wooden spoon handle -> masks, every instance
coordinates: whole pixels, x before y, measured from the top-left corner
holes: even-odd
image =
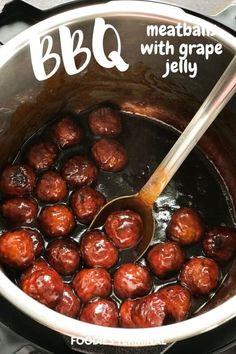
[[[172,178],[183,162],[195,146],[199,140],[221,111],[235,93],[236,91],[236,55],[233,59],[195,115],[161,163],[154,172],[148,181],[143,187],[138,194],[138,197],[148,206],[152,205]]]

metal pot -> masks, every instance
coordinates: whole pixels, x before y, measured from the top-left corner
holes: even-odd
[[[1,48],[0,63],[0,81],[1,85],[0,100],[0,124],[1,164],[12,158],[23,141],[63,108],[78,112],[103,101],[111,101],[119,105],[121,109],[163,121],[181,131],[186,125],[236,52],[236,38],[223,29],[193,15],[188,14],[179,8],[155,3],[139,1],[118,1],[105,4],[88,6],[63,13],[48,19],[21,33]],[[164,326],[159,328],[137,329],[107,328],[93,325],[66,317],[51,310],[30,298],[14,285],[4,273],[0,271],[0,293],[13,304],[32,318],[50,328],[70,336],[96,338],[103,344],[130,346],[139,346],[154,345],[163,342],[169,343],[205,332],[221,324],[235,316],[236,298],[236,287],[233,280],[236,273],[236,266],[233,264],[228,277],[215,299],[211,302],[206,311],[198,316],[179,323]],[[116,28],[120,35],[122,47],[122,56],[130,66],[128,72],[121,72],[115,68],[105,69],[92,60],[80,74],[69,76],[61,66],[55,75],[44,81],[36,80],[31,63],[29,40],[33,34],[50,34],[54,40],[53,50],[60,52],[57,26],[65,24],[72,30],[81,29],[84,33],[83,45],[91,49],[91,38],[95,17],[101,17]],[[211,56],[206,62],[201,56],[192,55],[191,60],[198,63],[198,75],[193,80],[186,75],[173,74],[165,78],[160,77],[164,71],[166,57],[158,55],[140,55],[140,43],[147,43],[146,27],[150,24],[175,24],[179,22],[185,22],[192,25],[199,25],[216,31],[214,38],[202,37],[198,39],[189,36],[184,39],[186,43],[211,43],[220,42],[223,46],[223,54]],[[236,125],[235,121],[236,103],[235,98],[227,106],[224,111],[211,127],[199,145],[218,170],[231,195],[232,200],[236,206],[236,187],[234,182],[236,171],[235,155],[236,151]],[[114,33],[107,31],[105,43],[107,52],[113,50]],[[183,39],[175,36],[171,41],[177,48]],[[235,210],[231,209],[232,215],[235,216]],[[176,53],[171,59],[178,58]]]

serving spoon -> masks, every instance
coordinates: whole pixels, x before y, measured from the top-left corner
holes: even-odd
[[[117,211],[130,209],[138,213],[141,217],[143,221],[143,235],[139,243],[134,247],[120,252],[120,262],[128,261],[132,262],[137,260],[145,253],[153,238],[155,230],[155,223],[153,213],[153,205],[171,179],[202,136],[234,94],[236,91],[236,55],[234,57],[206,99],[171,149],[146,183],[137,194],[119,197],[114,199],[106,204],[98,213],[90,224],[89,229],[99,228],[104,225],[107,218],[112,212]]]

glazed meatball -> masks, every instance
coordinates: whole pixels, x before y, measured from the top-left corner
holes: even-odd
[[[172,240],[177,242],[183,245],[189,245],[197,242],[201,240],[204,234],[204,226],[200,217],[197,212],[193,209],[184,207],[179,209],[175,211],[167,228],[167,237]]]
[[[40,143],[36,143],[30,147],[28,153],[27,151],[26,158],[27,162],[34,170],[39,171],[46,169],[47,169],[53,165],[57,158],[58,152],[56,145],[50,142],[38,142]]]
[[[135,300],[135,303],[131,311],[131,318],[135,328],[142,328],[157,327],[162,325],[165,319],[166,315],[166,304],[162,297],[156,293],[152,293],[142,298]]]
[[[87,302],[95,297],[106,297],[110,295],[111,291],[111,278],[109,274],[106,269],[102,268],[91,268],[89,269],[83,269],[78,272],[74,278],[72,284],[75,291],[78,296],[83,302]]]
[[[140,239],[142,235],[143,229],[143,223],[141,218],[139,214],[130,210],[120,211],[114,212],[110,214],[105,223],[105,229],[106,233],[112,240],[118,248],[123,249],[132,247],[136,246]]]
[[[105,268],[109,268],[116,264],[118,257],[118,250],[114,245],[102,232],[95,230],[87,232],[82,238],[81,243],[81,255],[86,265],[91,267],[96,266],[104,267]]]
[[[160,243],[155,245],[148,251],[146,259],[147,259],[147,263],[149,267],[155,275],[162,279],[166,278],[166,277],[170,276],[180,270],[185,260],[185,255],[181,247],[177,243],[173,242],[166,242],[164,243]]]
[[[95,300],[88,303],[84,306],[80,315],[80,320],[86,322],[102,326],[111,327],[117,327],[118,325],[118,311],[116,303],[114,301],[106,299],[95,299]]]
[[[151,276],[147,267],[137,264],[130,263],[126,263],[121,265],[114,274],[114,291],[117,296],[122,299],[140,297],[148,294],[152,286],[152,280]]]
[[[54,308],[60,301],[63,295],[63,284],[62,280],[56,271],[48,267],[43,268],[32,272],[27,276],[24,277],[21,282],[21,287],[24,292],[36,300],[50,308]]]
[[[73,273],[78,267],[80,263],[80,255],[79,248],[78,244],[74,241],[70,239],[58,240],[50,242],[46,249],[45,257],[49,264],[59,273],[64,275],[68,275]]]
[[[101,107],[94,111],[89,115],[89,122],[90,128],[93,134],[95,135],[107,137],[113,137],[118,135],[121,133],[122,129],[120,113],[119,112],[108,107]]]
[[[136,300],[132,300],[128,299],[124,301],[123,301],[120,307],[119,312],[119,322],[121,327],[128,328],[134,328],[136,327],[132,319],[131,314],[132,316],[133,307],[135,306],[136,302]]]
[[[84,156],[80,155],[76,155],[65,162],[64,166],[62,168],[62,176],[64,179],[70,186],[75,187],[81,187],[85,185],[91,185],[96,179],[98,175],[98,171],[97,168],[92,161]]]
[[[186,286],[193,294],[198,295],[206,295],[216,288],[220,276],[218,267],[215,261],[211,259],[202,257],[196,257],[198,258],[193,258],[188,261],[184,266],[181,271],[180,275],[180,279],[181,285]]]
[[[55,310],[60,313],[66,316],[74,318],[78,315],[80,308],[80,302],[69,285],[65,284],[63,286],[63,293],[61,298],[58,304],[56,305]]]
[[[172,284],[163,287],[155,293],[157,294],[161,297],[162,297],[166,304],[166,314],[169,315],[177,322],[184,320],[187,316],[189,312],[191,304],[191,296],[189,291],[185,288],[177,284]]]
[[[1,175],[0,182],[1,191],[5,194],[9,196],[21,197],[27,195],[32,192],[35,185],[35,175],[33,171],[30,166],[24,165],[19,164],[10,165],[5,168]]]
[[[64,237],[69,235],[73,230],[75,226],[75,222],[74,217],[70,209],[64,205],[55,205],[49,206],[44,208],[41,213],[39,217],[39,223],[42,230],[47,236],[52,237]]]
[[[121,305],[119,314],[121,326],[127,328],[143,328],[161,326],[168,316],[169,316],[177,322],[186,318],[188,314],[191,304],[191,297],[189,291],[183,287],[177,284],[172,284],[163,287],[155,293],[153,293],[142,298],[134,300],[125,300]]]
[[[37,230],[31,229],[27,229],[27,231],[33,243],[33,246],[35,257],[39,257],[42,253],[44,248],[44,242],[42,236]]]
[[[69,117],[64,117],[53,126],[53,138],[56,143],[62,148],[68,148],[72,146],[76,145],[80,143],[83,137],[83,133],[80,127],[76,124],[74,120]]]
[[[220,227],[215,227],[207,231],[202,242],[204,252],[208,257],[212,258],[216,261],[221,263],[225,263],[229,261],[235,255],[236,251],[236,229],[231,228],[223,226],[218,226]]]
[[[14,198],[4,201],[2,205],[2,211],[3,217],[5,217],[9,223],[16,225],[21,224],[28,224],[33,222],[36,218],[38,210],[38,206],[36,202],[36,201],[31,198],[19,197],[15,198]]]
[[[101,208],[105,205],[106,201],[105,197],[99,192],[92,188],[88,186],[84,186],[78,190],[73,193],[70,200],[72,209],[74,212],[78,220],[82,223],[86,224],[91,222]]]
[[[43,202],[49,202],[53,203],[58,202],[64,199],[67,195],[68,191],[66,183],[60,175],[60,174],[54,171],[48,171],[41,176],[36,185],[35,192],[36,197]]]
[[[34,253],[33,243],[29,234],[28,230],[24,228],[13,231],[5,232],[0,238],[0,261],[14,268],[19,268],[19,269],[28,267],[33,261],[35,256]]]
[[[102,170],[112,172],[118,172],[122,170],[125,166],[126,165],[128,160],[127,153],[125,149],[120,143],[115,140],[109,139],[101,139],[96,142],[92,147],[91,151],[94,159],[97,164]]]

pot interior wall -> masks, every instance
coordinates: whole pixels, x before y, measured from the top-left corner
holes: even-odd
[[[116,105],[122,110],[146,116],[165,122],[181,132],[194,114],[231,59],[232,53],[225,46],[223,55],[212,56],[207,62],[200,56],[192,55],[189,60],[198,62],[199,71],[197,77],[192,79],[185,75],[176,74],[164,79],[160,77],[165,71],[165,62],[166,58],[159,55],[144,56],[140,54],[140,44],[155,41],[155,37],[147,37],[146,28],[148,24],[166,24],[172,21],[158,18],[132,17],[108,17],[104,18],[116,28],[120,34],[122,46],[122,56],[131,65],[127,72],[122,73],[115,69],[105,69],[99,66],[93,58],[86,69],[78,75],[69,76],[62,66],[54,76],[46,81],[40,82],[35,79],[31,64],[30,52],[28,44],[18,51],[4,66],[1,70],[0,83],[2,89],[0,93],[0,142],[2,151],[0,165],[3,166],[14,157],[20,145],[35,131],[45,123],[63,112],[78,113],[102,102],[108,102]],[[236,149],[236,123],[235,119],[236,103],[234,99],[224,110],[202,139],[199,145],[201,149],[218,170],[228,188],[233,201],[236,206],[236,187],[234,181],[236,173],[236,163],[235,159]],[[81,29],[84,33],[84,41],[83,46],[90,47],[94,20],[69,24],[70,30]],[[233,275],[236,271],[236,266],[233,266],[229,277],[224,286],[225,290],[216,297],[214,306],[236,293],[236,289],[233,279]],[[116,44],[112,32],[107,32],[105,43],[107,52],[111,51]],[[54,50],[60,52],[58,32],[55,30],[50,33],[54,39]],[[190,37],[189,42],[208,43],[215,40],[202,37],[197,40]],[[176,37],[170,40],[178,49],[178,42],[181,43],[181,38]],[[83,57],[79,56],[75,59],[78,66],[83,61]],[[177,59],[177,54],[170,59]]]

